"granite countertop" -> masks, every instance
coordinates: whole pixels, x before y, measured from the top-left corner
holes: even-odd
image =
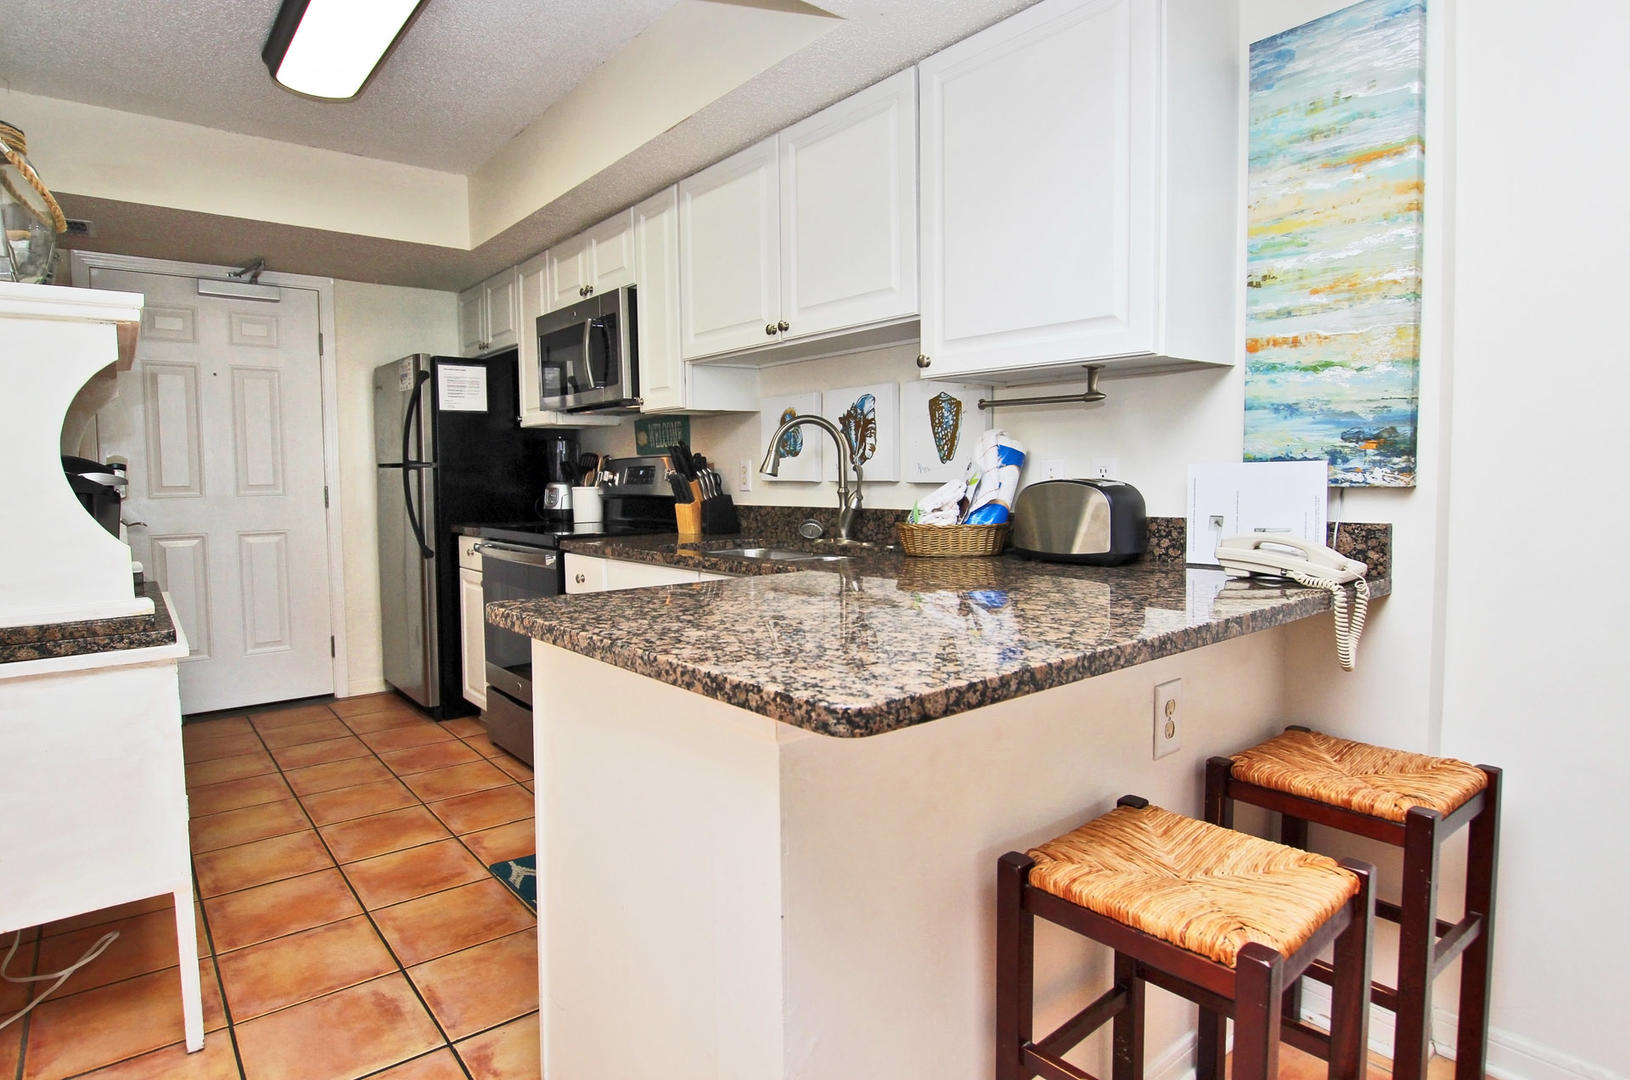
[[[742,538],[714,538],[688,544],[672,535],[562,542],[563,549],[584,555],[661,564],[742,576],[693,584],[494,603],[487,610],[490,621],[559,647],[831,737],[863,737],[909,726],[1329,612],[1331,596],[1322,590],[1252,581],[1229,581],[1220,570],[1186,570],[1180,563],[1144,561],[1127,567],[1099,568],[1032,562],[1009,556],[980,559],[916,559],[879,549],[837,564],[779,563],[720,557],[710,551],[752,544]],[[1372,598],[1389,594],[1391,579],[1371,573]]]
[[[137,588],[135,596],[153,599],[153,614],[8,627],[0,627],[0,664],[170,645],[177,641],[176,631],[157,583],[148,582]]]

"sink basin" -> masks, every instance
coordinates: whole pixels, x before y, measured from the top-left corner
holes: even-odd
[[[743,547],[716,550],[706,553],[718,556],[771,561],[804,561],[833,562],[846,560],[848,556],[832,555],[820,555],[796,550],[765,547]]]

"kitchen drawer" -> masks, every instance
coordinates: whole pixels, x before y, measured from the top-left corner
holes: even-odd
[[[474,549],[480,542],[480,537],[466,536],[457,536],[458,544],[458,566],[464,570],[472,570],[479,573],[482,569],[482,563],[480,553]]]

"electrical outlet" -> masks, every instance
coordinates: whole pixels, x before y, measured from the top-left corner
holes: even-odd
[[[1053,480],[1067,478],[1067,464],[1061,459],[1049,459],[1040,462],[1040,468],[1043,480]]]
[[[1115,479],[1119,471],[1117,460],[1113,457],[1093,457],[1090,463],[1089,474],[1090,478],[1103,479]]]
[[[750,462],[742,461],[739,465],[737,490],[740,492],[747,492],[751,490],[751,482],[753,466]]]
[[[1182,726],[1182,679],[1175,679],[1158,685],[1154,689],[1153,736],[1153,757],[1158,759],[1173,753],[1181,748]]]

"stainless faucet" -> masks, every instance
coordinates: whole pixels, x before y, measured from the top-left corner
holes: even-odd
[[[800,425],[813,424],[827,432],[835,442],[838,454],[837,475],[839,510],[835,542],[842,544],[853,543],[851,532],[855,514],[862,507],[862,467],[854,459],[848,440],[837,426],[822,416],[810,414],[797,414],[781,423],[771,437],[760,472],[770,476],[778,476],[781,457],[779,449],[782,436],[789,430]],[[853,470],[854,482],[852,489],[849,482],[849,471]]]

